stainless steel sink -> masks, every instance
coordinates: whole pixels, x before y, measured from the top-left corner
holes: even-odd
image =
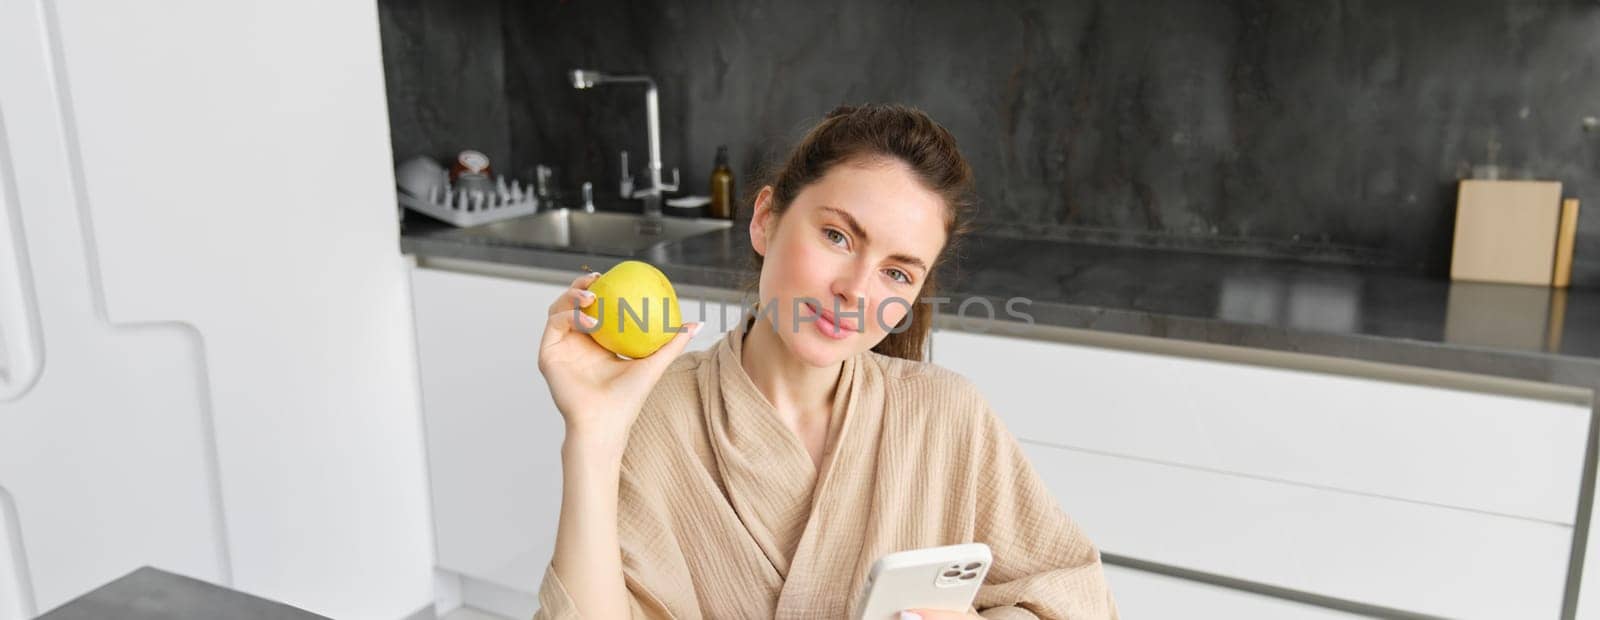
[[[564,208],[463,229],[458,232],[467,236],[490,239],[500,243],[580,250],[609,255],[635,256],[656,245],[730,228],[733,223],[728,220],[704,218],[654,217],[626,213],[578,211]]]

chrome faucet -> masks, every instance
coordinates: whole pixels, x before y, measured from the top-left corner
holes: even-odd
[[[627,161],[627,151],[621,153],[622,168],[619,183],[619,192],[622,197],[644,200],[643,211],[646,216],[658,217],[662,215],[663,192],[677,191],[680,183],[678,168],[672,168],[672,184],[663,183],[659,125],[658,92],[655,82],[648,76],[627,76],[607,75],[593,70],[573,69],[570,74],[575,89],[588,89],[604,83],[641,83],[647,86],[645,97],[649,154],[647,165],[647,176],[642,187],[636,187]]]

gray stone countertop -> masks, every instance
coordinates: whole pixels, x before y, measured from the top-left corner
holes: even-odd
[[[1600,291],[1447,281],[1350,266],[1183,251],[1108,246],[977,234],[967,239],[957,258],[940,271],[941,296],[959,301],[977,296],[990,300],[998,320],[1007,321],[1006,301],[1019,296],[1032,302],[1014,307],[1037,324],[1382,362],[1592,388],[1600,387]],[[537,247],[516,241],[475,238],[418,214],[406,213],[400,248],[407,254],[576,271],[586,266],[600,271],[626,258]],[[731,229],[660,245],[635,258],[654,263],[675,282],[738,290],[750,275],[748,232],[738,225]],[[980,305],[971,305],[963,316],[988,318]],[[954,303],[941,307],[941,313],[958,314]]]
[[[40,616],[39,620],[327,620],[326,617],[293,607],[184,576],[146,566],[138,569]]]

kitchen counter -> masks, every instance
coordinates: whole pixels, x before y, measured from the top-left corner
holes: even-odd
[[[966,241],[958,259],[940,271],[942,296],[958,302],[975,296],[989,300],[1001,325],[1018,321],[1006,313],[1006,300],[1022,296],[1032,301],[1014,308],[1042,325],[1354,359],[1591,388],[1600,387],[1600,291],[1454,282],[1349,266],[1181,251],[1106,246],[977,234]],[[474,238],[418,214],[407,213],[401,241],[402,252],[425,258],[447,258],[572,271],[588,267],[601,271],[623,258],[539,248],[509,240]],[[739,290],[751,273],[749,237],[745,228],[735,228],[658,246],[639,258],[659,266],[675,283]],[[975,301],[963,317],[989,318]],[[954,303],[939,308],[943,314],[958,314]]]

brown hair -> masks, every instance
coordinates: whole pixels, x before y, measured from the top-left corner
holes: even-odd
[[[932,309],[919,301],[936,293],[935,270],[954,253],[961,237],[971,230],[972,213],[976,206],[973,173],[951,134],[919,109],[897,104],[866,104],[859,106],[842,105],[834,109],[795,146],[780,169],[766,171],[764,182],[751,184],[743,203],[752,205],[762,186],[774,187],[771,210],[777,222],[804,188],[818,181],[837,165],[886,157],[906,164],[926,188],[940,196],[946,204],[946,243],[925,278],[922,287],[907,316],[912,325],[897,333],[890,333],[872,349],[877,353],[917,361],[924,360],[924,349],[932,324]],[[763,263],[762,255],[751,252],[757,279]],[[749,282],[746,288],[754,288],[756,282]]]

